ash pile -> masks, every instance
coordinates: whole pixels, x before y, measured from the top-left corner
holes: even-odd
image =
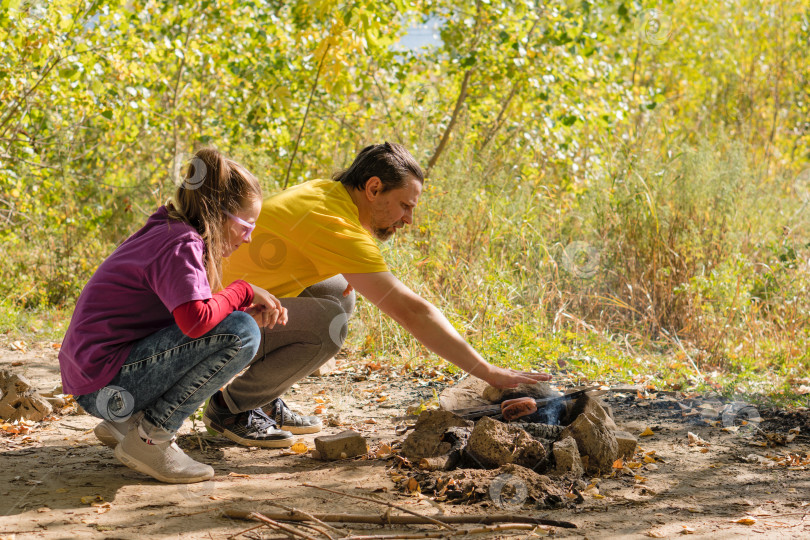
[[[469,377],[457,385],[447,389],[440,396],[441,409],[422,412],[401,447],[401,455],[407,458],[411,467],[421,472],[414,477],[423,493],[428,492],[448,498],[475,499],[476,493],[485,494],[505,474],[521,477],[521,483],[541,506],[558,506],[562,492],[555,487],[554,477],[577,483],[583,475],[599,476],[610,473],[617,459],[633,457],[637,442],[634,436],[617,429],[611,409],[598,398],[600,392],[595,388],[569,390],[564,394],[551,388],[548,384],[522,385],[514,389],[499,390],[474,377]],[[488,485],[479,481],[485,478],[490,480]]]

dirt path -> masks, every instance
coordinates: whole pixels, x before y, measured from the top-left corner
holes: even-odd
[[[201,425],[185,424],[180,443],[194,458],[212,464],[217,474],[213,481],[187,486],[162,485],[117,463],[111,450],[101,445],[91,433],[96,420],[86,415],[69,415],[42,424],[28,435],[0,436],[0,538],[225,538],[254,525],[221,517],[219,510],[229,508],[271,512],[268,499],[309,512],[383,513],[384,507],[301,486],[305,482],[358,495],[375,496],[423,514],[478,514],[502,512],[491,500],[467,504],[435,503],[426,496],[401,492],[390,478],[395,459],[359,459],[328,463],[313,460],[308,454],[285,455],[283,451],[242,448],[206,435]],[[655,435],[640,438],[639,468],[602,479],[584,478],[585,484],[597,486],[585,491],[584,501],[553,510],[539,510],[525,503],[520,514],[574,522],[578,529],[537,528],[534,532],[490,533],[486,537],[511,538],[552,535],[563,538],[626,538],[675,537],[688,532],[696,538],[766,537],[781,538],[810,538],[810,470],[799,464],[810,452],[810,416],[808,412],[761,411],[764,431],[787,436],[791,428],[800,427],[799,435],[785,446],[766,448],[747,432],[730,433],[694,412],[712,408],[698,398],[690,400],[659,395],[645,400],[631,393],[612,392],[609,396],[619,427],[638,435],[650,427]],[[309,415],[319,406],[331,420],[327,433],[352,428],[367,436],[372,455],[381,444],[394,445],[404,437],[394,435],[395,417],[405,415],[408,408],[431,400],[450,380],[430,370],[395,370],[342,362],[332,375],[304,380],[286,398],[293,407]],[[24,351],[11,351],[8,343],[0,343],[0,366],[26,375],[43,391],[59,383],[55,348],[49,343],[34,344]],[[354,533],[375,534],[432,529],[352,525]],[[259,529],[239,538],[277,538],[284,535]],[[689,446],[687,433],[691,431],[710,443],[706,446]],[[312,448],[314,435],[301,437]],[[572,483],[559,479],[559,485],[568,488]],[[733,523],[742,518],[753,524]]]

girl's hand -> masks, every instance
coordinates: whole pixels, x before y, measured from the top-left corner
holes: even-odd
[[[252,284],[251,285],[254,295],[253,304],[245,311],[251,315],[260,327],[272,328],[278,323],[286,326],[288,318],[287,310],[281,304],[277,298],[265,290]]]
[[[534,384],[541,381],[548,381],[552,378],[550,374],[544,373],[536,373],[520,371],[491,366],[491,371],[485,378],[486,382],[494,387],[503,389],[508,388],[514,388],[521,384]]]

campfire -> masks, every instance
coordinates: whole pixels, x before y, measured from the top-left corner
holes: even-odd
[[[424,471],[449,471],[457,468],[474,469],[497,469],[505,465],[520,466],[540,474],[580,476],[586,473],[594,475],[609,473],[617,459],[632,457],[636,447],[636,437],[616,429],[610,408],[597,398],[601,393],[597,387],[573,389],[563,393],[553,390],[548,384],[525,385],[509,390],[498,390],[471,376],[461,384],[442,393],[440,410],[423,411],[402,445],[402,454]]]

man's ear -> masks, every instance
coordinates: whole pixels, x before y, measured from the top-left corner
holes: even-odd
[[[367,181],[365,185],[365,190],[366,196],[369,201],[373,201],[382,191],[383,186],[380,178],[376,176],[371,176]]]

